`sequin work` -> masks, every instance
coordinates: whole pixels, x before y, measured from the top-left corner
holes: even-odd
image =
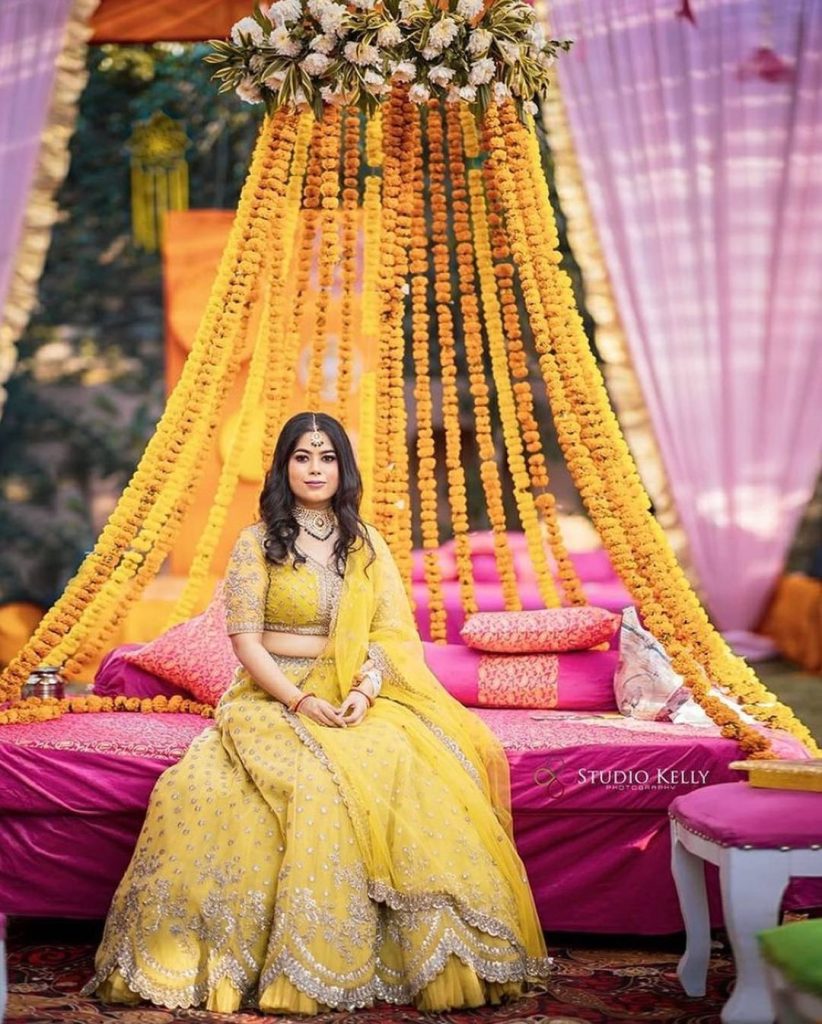
[[[269,696],[241,668],[218,705],[214,726],[195,739],[185,756],[158,779],[132,861],[114,897],[88,991],[96,990],[105,1001],[130,1002],[143,998],[168,1007],[202,1006],[227,1013],[249,1005],[271,1013],[312,1014],[328,1009],[350,1010],[382,1000],[434,1011],[495,1001],[520,991],[525,980],[548,973],[544,945],[533,938],[533,909],[521,864],[484,795],[475,769],[451,738],[396,699],[379,697],[361,725],[347,729],[322,728]],[[339,657],[299,658],[273,657],[291,681],[338,705],[347,689],[339,684]]]

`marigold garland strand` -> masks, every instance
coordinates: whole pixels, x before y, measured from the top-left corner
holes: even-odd
[[[324,364],[327,347],[327,329],[331,287],[340,250],[338,213],[339,203],[340,123],[340,110],[336,106],[326,111],[320,126],[319,150],[321,171],[320,184],[320,236],[318,277],[319,289],[316,300],[312,330],[312,347],[306,396],[307,407],[312,410],[320,410],[324,383]]]
[[[494,270],[482,170],[476,166],[467,170],[474,249],[483,307],[483,316],[505,445],[515,500],[541,597],[547,608],[561,604],[548,564],[540,530],[535,501],[530,489],[531,483],[525,459],[506,353],[501,310]],[[475,161],[480,157],[475,118],[464,108],[459,113],[466,159]]]
[[[240,363],[239,355],[246,335],[251,305],[248,296],[236,310],[233,342],[214,346],[210,381],[212,388],[204,394],[200,413],[187,429],[185,444],[168,481],[149,512],[131,548],[103,586],[96,601],[85,610],[61,645],[51,652],[45,663],[58,665],[64,662],[67,676],[72,677],[102,648],[147,584],[156,574],[177,536],[179,523],[192,498],[191,481],[198,478],[201,465],[220,417],[226,395]],[[278,158],[270,164],[271,177],[255,192],[256,207],[267,212],[266,232],[270,231],[283,200],[294,132],[285,127]],[[246,264],[252,271],[246,282],[246,295],[250,296],[262,267],[259,252],[264,250],[264,244],[257,248],[247,243]]]
[[[286,286],[291,279],[292,265],[300,232],[300,200],[305,182],[309,145],[316,122],[311,112],[300,114],[284,210],[285,222],[282,233],[283,255],[279,274],[272,274],[269,282],[268,303],[269,321],[264,403],[265,424],[260,467],[264,477],[271,463],[276,442],[290,398],[297,355],[288,349]]]
[[[493,159],[487,155],[482,170],[488,204],[488,223],[492,231],[492,252],[497,262],[494,268],[502,314],[507,353],[517,408],[517,415],[528,457],[528,471],[538,513],[541,517],[563,590],[568,601],[575,605],[586,605],[587,601],[582,584],[569,554],[560,528],[555,498],[549,489],[550,481],[538,425],[534,415],[534,402],[529,377],[528,359],[523,343],[519,309],[515,289],[516,268],[511,259],[511,250],[505,230],[504,215],[493,169]]]
[[[29,698],[8,709],[0,710],[0,725],[16,725],[55,719],[67,713],[81,714],[86,713],[137,712],[145,714],[154,713],[180,713],[191,714],[210,719],[214,717],[215,707],[176,695],[169,697],[159,695],[149,698],[142,698],[120,696],[108,697],[90,695],[59,699],[53,698]]]
[[[489,392],[483,356],[483,337],[474,267],[474,249],[470,223],[468,196],[465,183],[465,166],[462,147],[462,132],[458,110],[451,104],[446,113],[449,171],[451,182],[451,207],[456,253],[460,308],[470,393],[473,399],[475,434],[480,463],[480,472],[487,512],[493,535],[495,556],[506,610],[521,610],[521,603],[507,531],[502,488],[492,427]]]
[[[420,107],[412,108],[409,159],[412,164],[412,233],[410,257],[412,318],[412,350],[415,373],[414,393],[416,409],[418,471],[417,476],[420,504],[420,523],[425,579],[428,589],[429,633],[434,642],[445,642],[447,633],[440,561],[436,464],[430,367],[430,319],[428,311],[429,276],[428,241],[426,226],[426,195],[424,176]]]
[[[647,495],[638,495],[629,475],[636,472],[626,448],[621,459],[619,427],[594,404],[596,366],[590,353],[570,339],[572,319],[559,294],[551,291],[551,267],[557,278],[559,257],[545,240],[545,227],[534,195],[533,164],[527,160],[527,142],[504,110],[498,119],[494,110],[485,118],[507,216],[519,244],[515,246],[523,287],[560,440],[571,473],[618,571],[634,596],[648,626],[668,649],[673,663],[704,708],[722,728],[723,735],[735,738],[752,757],[773,757],[768,739],[710,694],[710,684],[696,656],[700,649],[700,638],[690,632],[684,642],[678,639],[680,621],[666,612],[659,595],[670,585],[652,558]],[[766,712],[769,723],[777,719],[807,743],[810,734],[789,714],[783,715],[771,705]],[[613,473],[623,474],[626,485],[621,492],[614,485]],[[550,329],[544,310],[550,310]],[[544,305],[542,292],[549,300]]]
[[[551,278],[553,285],[552,302],[565,312],[564,330],[557,331],[556,350],[559,371],[569,375],[569,367],[582,367],[583,375],[571,376],[573,403],[582,422],[581,439],[591,451],[611,502],[620,518],[632,520],[625,534],[633,549],[635,562],[645,566],[650,578],[650,604],[642,610],[649,628],[663,640],[676,667],[717,722],[727,717],[728,708],[710,695],[708,680],[713,680],[738,698],[746,711],[768,725],[787,729],[807,744],[814,742],[805,726],[761,684],[746,662],[733,656],[720,634],[715,630],[677,562],[660,525],[650,512],[650,503],[610,405],[602,377],[584,340],[584,334],[568,278],[555,264]],[[535,138],[504,111],[507,127],[508,153],[541,216],[545,212],[548,201],[535,186],[532,176],[540,158]],[[557,244],[555,228],[550,242]],[[746,741],[753,745],[752,735]]]
[[[359,201],[360,143],[360,114],[355,108],[345,110],[344,127],[342,242],[341,258],[342,264],[341,328],[338,347],[336,409],[338,419],[345,425],[349,423],[353,368],[353,299],[356,280],[357,246],[357,222]]]
[[[176,466],[180,454],[186,444],[188,424],[196,422],[208,397],[218,386],[214,381],[213,366],[222,346],[234,344],[242,319],[236,297],[245,293],[258,272],[258,243],[270,212],[265,201],[273,176],[278,172],[277,159],[284,149],[290,149],[289,131],[295,116],[280,112],[263,124],[229,241],[225,251],[198,336],[178,384],[132,478],[91,552],[54,606],[46,614],[30,640],[0,676],[0,700],[15,699],[32,669],[49,655],[75,627],[111,577]],[[251,244],[245,248],[240,244],[246,231],[251,237]]]
[[[383,208],[380,259],[381,320],[378,353],[377,420],[387,428],[379,432],[375,463],[375,522],[383,532],[410,592],[411,541],[407,465],[408,460],[403,372],[404,335],[403,328],[408,260],[407,251],[410,240],[410,213],[403,191],[403,168],[407,165],[405,105],[405,89],[395,88],[387,104],[383,125]]]
[[[504,135],[495,109],[486,114],[486,147],[493,157],[493,167],[503,200],[507,228],[520,274],[524,296],[557,429],[559,440],[575,482],[617,568],[643,611],[651,606],[652,594],[637,567],[619,519],[612,516],[607,535],[603,533],[603,510],[607,510],[607,500],[601,476],[580,436],[580,426],[572,404],[568,401],[565,389],[568,383],[558,372],[553,349],[554,342],[543,305],[535,267],[536,260],[531,244],[540,249],[545,225],[540,225],[531,201],[530,186],[521,174],[516,179],[508,162],[508,139]],[[768,743],[728,709],[719,720],[724,734],[741,742],[745,750],[754,756],[767,756]],[[710,700],[689,671],[684,677],[691,686],[695,680],[694,695],[711,714]]]
[[[468,616],[477,611],[470,544],[465,473],[462,461],[460,417],[453,315],[453,299],[449,257],[448,215],[445,185],[446,177],[444,137],[441,104],[432,100],[428,106],[427,126],[431,214],[431,246],[434,268],[434,287],[442,392],[442,414],[445,434],[448,493],[462,608]]]
[[[365,175],[363,208],[365,247],[362,286],[362,332],[366,339],[378,338],[380,304],[378,293],[381,221],[381,191],[382,179],[379,170],[383,164],[382,141],[382,114],[379,110],[367,120],[365,135],[366,163],[369,173]]]

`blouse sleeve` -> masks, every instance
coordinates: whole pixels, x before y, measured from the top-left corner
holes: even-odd
[[[242,531],[231,553],[224,582],[224,595],[226,611],[226,627],[228,635],[243,633],[260,633],[264,631],[266,602],[268,586],[268,570],[259,530],[253,526]]]

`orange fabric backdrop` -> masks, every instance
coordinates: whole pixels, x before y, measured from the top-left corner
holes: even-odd
[[[169,392],[178,379],[205,309],[221,253],[225,246],[234,212],[218,210],[172,211],[166,215],[163,245],[166,331],[166,385]],[[171,574],[187,574],[214,497],[223,460],[227,456],[246,380],[248,362],[257,334],[260,306],[258,302],[249,323],[245,362],[229,392],[222,420],[219,425],[182,534],[170,556]],[[262,409],[258,419],[251,424],[247,459],[241,464],[240,479],[228,517],[228,524],[214,557],[213,572],[221,575],[238,530],[253,520],[262,480],[260,461],[263,427]],[[352,308],[353,330],[352,403],[348,429],[356,451],[359,425],[359,384],[363,373],[376,369],[376,340],[365,335],[361,325],[361,296],[355,291]],[[301,348],[297,366],[296,383],[288,412],[293,413],[304,408],[315,317],[316,292],[312,288],[307,294],[300,324]],[[338,281],[331,291],[327,317],[328,347],[324,364],[323,406],[334,401],[336,390],[336,347],[341,321],[341,298]],[[362,235],[360,231],[358,282],[362,276]],[[315,261],[311,280],[316,288],[317,268]]]
[[[91,22],[93,33],[91,40],[93,44],[117,42],[192,41],[226,37],[232,24],[250,13],[253,7],[252,0],[186,0],[185,4],[177,0],[102,0]]]

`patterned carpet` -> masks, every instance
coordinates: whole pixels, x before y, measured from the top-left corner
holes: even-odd
[[[523,999],[502,1008],[462,1012],[426,1017],[409,1008],[383,1007],[351,1013],[330,1014],[316,1018],[316,1024],[416,1024],[433,1020],[455,1024],[591,1024],[662,1022],[666,1024],[716,1024],[733,979],[733,964],[726,947],[715,943],[705,999],[690,999],[684,995],[674,972],[683,944],[683,937],[621,940],[616,937],[562,936],[551,943],[555,971],[549,982]],[[229,1016],[194,1010],[174,1011],[145,1007],[115,1009],[81,997],[78,991],[90,975],[93,953],[101,929],[98,923],[58,921],[12,921],[8,937],[9,999],[6,1021],[18,1024],[51,1024],[58,1021],[73,1024],[173,1024],[185,1022],[256,1024],[277,1019],[250,1012]]]

